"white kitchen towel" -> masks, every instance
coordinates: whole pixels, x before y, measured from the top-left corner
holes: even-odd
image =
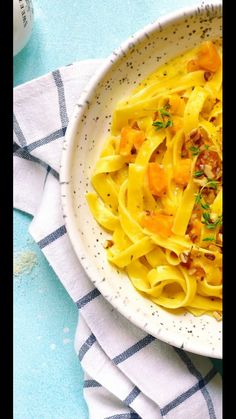
[[[84,386],[84,395],[88,405],[90,419],[133,419],[137,418],[150,419],[166,418],[171,419],[220,419],[222,415],[222,379],[208,358],[189,353],[161,342],[132,324],[112,307],[94,286],[83,270],[73,250],[67,234],[61,210],[59,176],[61,151],[63,139],[70,116],[77,101],[88,80],[101,64],[103,60],[87,60],[67,66],[20,86],[14,88],[14,207],[33,215],[29,231],[39,246],[79,310],[79,319],[75,337],[75,349],[85,373]]]

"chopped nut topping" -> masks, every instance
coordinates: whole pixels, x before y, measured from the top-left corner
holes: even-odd
[[[205,276],[205,272],[201,267],[197,266],[196,269],[196,270],[195,274],[198,280],[203,281],[203,280]]]
[[[214,116],[213,115],[210,119],[210,122],[214,124],[214,122],[215,122],[217,118]]]
[[[196,268],[192,268],[188,270],[188,272],[190,276],[194,275],[197,271],[197,269]]]
[[[218,218],[218,215],[216,213],[212,213],[211,212],[210,217],[212,221],[212,222],[216,222]]]
[[[181,261],[181,262],[186,263],[188,262],[188,260],[190,252],[188,251],[185,251],[181,252],[179,256]]]
[[[205,253],[204,256],[208,259],[213,261],[214,259],[215,261],[215,256],[216,255],[212,254]]]
[[[214,318],[218,321],[221,321],[222,319],[222,314],[218,312],[214,311],[213,314]]]
[[[222,245],[223,241],[223,234],[222,233],[218,233],[217,238],[217,242],[218,240],[220,244],[221,243]]]
[[[202,196],[203,196],[206,203],[211,205],[213,202],[217,194],[217,190],[216,189],[212,189],[207,187],[206,186],[202,192]]]
[[[205,81],[208,81],[212,78],[213,74],[209,71],[205,71],[204,73],[204,77]]]
[[[205,167],[208,166],[208,172],[210,169],[210,173],[212,175],[208,177],[211,179],[216,179],[221,175],[222,169],[222,163],[219,156],[217,152],[212,150],[204,150],[199,153],[196,163],[195,168],[196,172],[197,171],[201,169],[202,165],[203,165],[205,171]]]
[[[205,164],[204,167],[204,172],[209,179],[212,179],[214,177],[211,166],[207,164]]]
[[[106,240],[103,245],[104,248],[106,249],[112,247],[114,244],[115,243],[111,240]]]
[[[194,129],[190,132],[189,136],[191,140],[193,140],[197,141],[201,138],[201,134],[199,130],[198,129]]]
[[[137,121],[134,121],[131,125],[132,128],[138,130],[140,130],[139,125],[138,127]]]

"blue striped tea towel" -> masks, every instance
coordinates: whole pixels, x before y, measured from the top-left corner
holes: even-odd
[[[82,90],[91,76],[101,63],[101,60],[89,60],[76,63],[62,68],[14,89],[14,207],[33,215],[33,219],[29,231],[42,250],[47,259],[79,310],[79,320],[75,336],[75,349],[85,373],[84,384],[84,396],[88,406],[90,419],[132,419],[136,418],[151,419],[165,418],[172,419],[220,419],[222,415],[222,385],[221,378],[208,358],[188,353],[161,342],[132,324],[109,304],[86,276],[73,250],[67,234],[61,210],[60,198],[59,173],[62,142],[70,116]]]

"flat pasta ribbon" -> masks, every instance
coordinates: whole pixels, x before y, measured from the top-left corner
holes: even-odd
[[[87,192],[87,202],[94,217],[98,223],[112,234],[112,238],[105,247],[108,260],[111,264],[125,271],[134,287],[141,295],[161,307],[177,314],[180,307],[196,316],[208,313],[219,320],[222,314],[222,133],[222,49],[220,40],[204,42],[195,48],[173,59],[152,73],[133,90],[130,95],[118,103],[113,113],[112,128],[93,171],[91,182],[95,192]]]

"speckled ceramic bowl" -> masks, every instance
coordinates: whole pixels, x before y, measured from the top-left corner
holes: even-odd
[[[222,37],[221,3],[210,4],[186,10],[181,10],[149,25],[131,37],[119,48],[112,53],[98,73],[94,76],[78,101],[67,130],[63,147],[61,171],[60,175],[62,203],[66,226],[71,242],[80,261],[91,280],[109,302],[127,318],[142,329],[163,341],[191,352],[218,358],[222,358],[222,323],[205,315],[197,318],[188,313],[181,315],[170,314],[143,297],[134,289],[126,275],[118,271],[107,262],[105,250],[102,245],[108,237],[107,233],[99,227],[89,211],[85,198],[85,194],[88,190],[92,190],[90,183],[91,174],[102,148],[111,124],[111,116],[118,101],[128,95],[135,85],[164,62],[188,49],[192,48],[205,39]]]

